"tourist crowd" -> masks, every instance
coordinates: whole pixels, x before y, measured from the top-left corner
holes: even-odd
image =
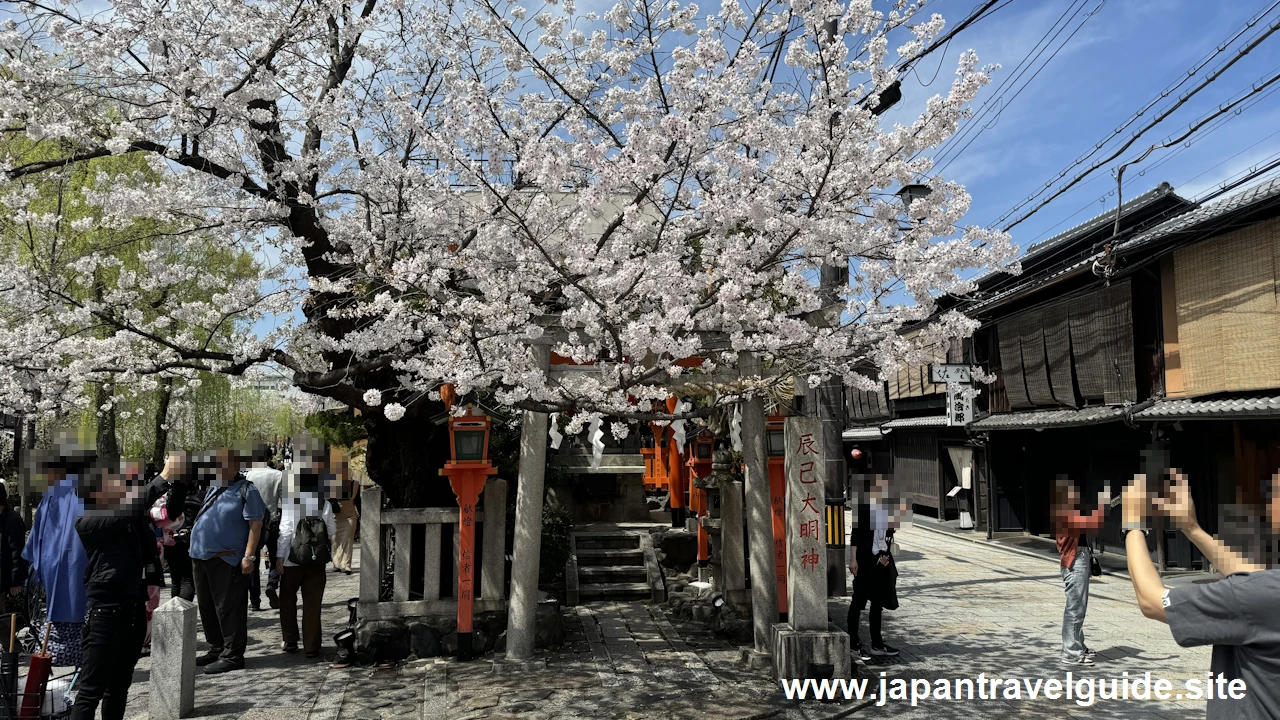
[[[30,534],[0,487],[0,592],[21,595],[29,574],[45,596],[44,633],[56,664],[80,667],[72,718],[92,719],[100,705],[103,720],[122,719],[135,666],[150,645],[149,623],[167,584],[171,597],[196,602],[208,650],[196,659],[207,675],[244,669],[249,607],[262,612],[262,594],[279,614],[283,651],[318,658],[322,649],[321,610],[328,568],[350,574],[360,486],[351,481],[346,456],[308,436],[256,447],[251,453],[225,448],[203,453],[169,452],[162,470],[129,460],[109,461],[68,439],[34,462],[31,470],[48,488],[34,516]],[[264,594],[260,572],[265,559],[268,576]],[[301,634],[298,623],[298,594],[301,598]]]

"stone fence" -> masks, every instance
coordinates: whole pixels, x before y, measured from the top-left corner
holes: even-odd
[[[378,487],[364,489],[360,527],[361,547],[359,617],[370,620],[406,617],[457,615],[457,599],[459,535],[459,508],[435,508],[383,509],[383,492]],[[506,604],[506,503],[507,481],[491,477],[486,483],[475,517],[477,524],[478,566],[476,570],[478,596],[474,602],[474,612],[502,611]],[[392,598],[384,601],[380,596],[389,567],[392,575]],[[452,566],[452,587],[441,589],[446,556]],[[445,537],[452,537],[452,552],[447,557],[442,542]]]

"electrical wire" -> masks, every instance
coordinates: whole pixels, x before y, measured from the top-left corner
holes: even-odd
[[[942,36],[938,38],[929,46],[916,55],[900,63],[896,70],[899,76],[903,75],[913,65],[921,59],[947,44],[960,32],[1012,2],[1012,0],[1006,0],[1002,3],[998,0],[988,0],[984,4],[976,8],[965,19],[961,21],[953,28]],[[999,3],[999,7],[992,8]]]
[[[1009,74],[1003,76],[1000,82],[970,117],[964,121],[959,130],[934,150],[934,158],[940,158],[965,137],[976,124],[981,124],[983,118],[993,106],[993,102],[998,104],[1015,78],[1020,76],[1024,67],[1038,51],[1043,52],[1040,46],[1048,41],[1051,33],[1069,17],[1073,18],[1084,7],[1086,0],[1072,0],[1072,2],[1019,61]]]
[[[935,168],[935,172],[942,172],[987,129],[994,126],[1003,112],[1036,78],[1070,42],[1085,24],[1100,11],[1107,1],[1102,0],[1093,10],[1086,14],[1084,18],[1067,37],[1015,92],[996,114],[992,121],[979,127],[977,131],[958,149],[945,151],[944,155],[950,154],[942,163]],[[1054,36],[1054,40],[1067,27],[1065,26]]]
[[[1243,176],[1237,179],[1229,179],[1219,184],[1217,188],[1207,192],[1196,198],[1196,203],[1205,203],[1223,195],[1239,187],[1270,173],[1280,167],[1280,153],[1276,153],[1260,163],[1242,171]]]
[[[1171,152],[1164,155],[1150,166],[1143,168],[1137,173],[1137,177],[1146,176],[1176,158],[1226,125],[1280,90],[1280,84],[1251,99],[1233,112],[1215,120],[1207,130],[1180,144]],[[1104,203],[1110,198],[1127,189],[1129,181],[1122,187],[1114,187],[1095,199],[1089,201],[1077,210],[1043,231],[1029,242],[1033,245],[1097,203]],[[1182,187],[1280,134],[1280,130],[1277,130],[1188,179],[1175,184],[1174,187]],[[1098,175],[1082,183],[1078,190],[1105,179],[1106,176]]]
[[[1131,136],[1126,142],[1108,156],[1094,162],[1086,169],[1039,201],[1033,208],[1002,227],[1002,231],[1007,231],[1028,219],[1054,199],[1060,196],[1105,165],[1116,159],[1133,145],[1148,131],[1167,118],[1200,92],[1222,76],[1228,69],[1259,46],[1265,40],[1280,29],[1280,20],[1276,20],[1262,33],[1252,40],[1227,62],[1215,70],[1189,91],[1181,95],[1176,102],[1162,111]],[[1000,223],[1018,210],[1036,201],[1059,178],[1055,179],[996,221]]]

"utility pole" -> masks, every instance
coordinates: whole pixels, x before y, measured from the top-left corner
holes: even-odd
[[[845,424],[844,387],[841,377],[831,377],[806,392],[807,414],[820,420],[822,431],[821,440],[826,466],[826,480],[824,490],[828,521],[837,516],[842,519],[844,515],[846,475],[842,436]],[[847,559],[843,527],[838,527],[839,532],[831,531],[827,548],[827,594],[831,597],[847,596]],[[828,265],[821,267],[820,284],[824,308],[814,322],[822,327],[831,327],[829,315],[840,302],[839,289],[847,280],[847,269]]]

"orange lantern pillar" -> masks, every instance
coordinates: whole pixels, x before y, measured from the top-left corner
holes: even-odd
[[[475,579],[475,516],[476,506],[488,476],[495,474],[497,470],[490,464],[488,455],[490,423],[487,416],[473,414],[469,405],[466,415],[449,418],[449,428],[451,460],[438,473],[448,478],[459,504],[459,554],[456,560],[458,572],[457,623],[457,660],[465,661],[473,658],[473,612]],[[442,392],[442,398],[451,399],[452,391],[447,395]],[[504,509],[494,508],[490,512],[502,512]]]
[[[684,468],[680,458],[682,449],[677,445],[676,434],[674,430],[669,432],[668,445],[668,470],[669,502],[673,528],[684,527],[686,518]],[[671,397],[666,400],[667,413],[674,413],[678,402],[677,398]]]
[[[788,610],[786,536],[785,520],[786,516],[785,501],[786,496],[785,465],[784,416],[771,416],[766,422],[766,444],[770,491],[778,606],[782,621],[785,621]]]
[[[665,452],[666,441],[665,437],[666,427],[650,423],[651,430],[654,438],[654,448],[642,448],[641,452],[646,462],[646,474],[644,479],[646,490],[661,492],[669,490],[668,473],[668,464]]]
[[[701,479],[709,476],[712,470],[712,457],[715,442],[714,436],[704,432],[695,438],[687,465],[690,471],[691,483],[691,508],[701,520],[709,515],[706,490],[699,488],[693,478]],[[708,532],[703,522],[699,522],[697,529],[697,561],[700,569],[709,567],[710,561]]]

